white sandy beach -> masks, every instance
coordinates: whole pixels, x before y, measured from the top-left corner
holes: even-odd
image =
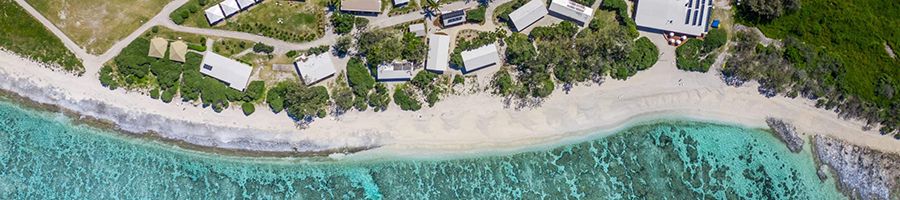
[[[101,86],[94,73],[79,77],[50,70],[36,63],[6,52],[0,52],[0,88],[14,92],[39,102],[59,105],[85,115],[114,122],[124,129],[135,132],[154,131],[167,138],[181,140],[200,145],[249,150],[274,151],[314,151],[346,147],[381,147],[373,151],[399,155],[417,155],[437,153],[463,153],[509,149],[557,142],[574,138],[592,137],[588,134],[615,129],[634,120],[647,120],[676,117],[744,125],[750,127],[765,127],[765,117],[782,118],[796,126],[800,131],[809,134],[825,134],[885,151],[900,152],[900,141],[879,134],[875,131],[862,131],[862,122],[840,119],[835,112],[815,108],[811,100],[780,97],[768,98],[758,94],[754,83],[738,88],[726,86],[715,72],[702,74],[679,71],[674,67],[674,48],[663,45],[659,62],[649,70],[640,72],[627,81],[609,80],[599,86],[576,86],[569,94],[558,90],[539,107],[520,110],[505,108],[501,98],[485,93],[447,97],[432,107],[416,112],[402,111],[394,105],[385,112],[350,112],[337,119],[332,117],[316,120],[310,127],[300,130],[284,113],[274,114],[261,106],[255,114],[247,117],[235,106],[221,113],[177,101],[167,104],[144,95],[121,90],[111,91]],[[481,80],[487,79],[494,70],[476,72]],[[661,42],[659,38],[649,35],[656,42]]]

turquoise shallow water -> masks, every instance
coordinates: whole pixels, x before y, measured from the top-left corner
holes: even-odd
[[[611,136],[550,149],[509,155],[449,160],[403,160],[347,163],[341,162],[311,163],[302,159],[267,159],[220,156],[183,150],[171,145],[127,137],[87,127],[74,125],[61,115],[27,110],[11,104],[0,102],[0,199],[286,199],[618,199],[844,199],[831,182],[819,182],[809,150],[793,155],[777,139],[762,131],[730,126],[691,122],[664,122],[633,127]]]

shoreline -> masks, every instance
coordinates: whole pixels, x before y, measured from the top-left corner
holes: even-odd
[[[415,112],[405,112],[393,105],[385,112],[351,112],[339,117],[330,116],[313,122],[308,128],[300,130],[284,113],[276,114],[265,110],[246,117],[233,106],[220,113],[179,101],[167,104],[140,94],[119,89],[112,91],[100,85],[96,74],[86,74],[82,77],[56,72],[8,52],[0,51],[0,88],[39,104],[52,105],[104,122],[126,132],[141,136],[152,135],[166,141],[178,141],[204,148],[251,152],[315,152],[325,153],[365,151],[353,155],[381,154],[415,156],[447,153],[460,154],[525,148],[596,136],[598,132],[610,132],[638,119],[675,117],[723,124],[738,124],[748,127],[764,128],[766,117],[781,118],[794,125],[804,134],[826,134],[860,145],[891,152],[900,152],[900,142],[871,130],[862,132],[862,122],[841,119],[832,111],[815,108],[810,100],[779,97],[766,98],[756,92],[754,82],[738,88],[725,85],[714,72],[701,74],[676,70],[674,62],[674,47],[658,45],[662,56],[654,66],[625,81],[607,79],[602,85],[578,84],[568,94],[558,90],[538,107],[519,110],[504,107],[501,98],[485,92],[460,96],[447,96],[434,107]],[[493,70],[485,70],[474,73],[485,80]],[[651,36],[655,44],[662,41]]]

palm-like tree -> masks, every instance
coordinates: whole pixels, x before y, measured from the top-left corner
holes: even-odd
[[[435,16],[440,13],[441,13],[440,3],[436,0],[421,0],[425,2],[423,2],[423,10],[425,11],[426,17],[431,18],[429,17]]]

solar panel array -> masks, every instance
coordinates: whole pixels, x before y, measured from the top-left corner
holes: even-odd
[[[704,26],[706,22],[705,22],[704,18],[707,18],[709,14],[709,10],[711,9],[712,5],[712,0],[689,0],[689,2],[685,5],[686,9],[685,18],[684,24],[694,26]]]

